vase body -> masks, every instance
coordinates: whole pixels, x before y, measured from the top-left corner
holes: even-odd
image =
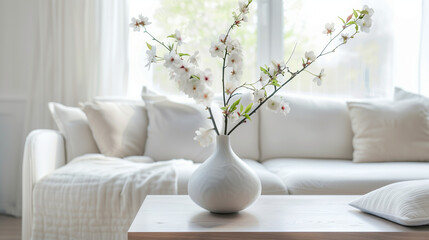
[[[260,196],[261,190],[261,183],[257,174],[232,151],[229,136],[221,135],[216,137],[216,145],[214,153],[192,174],[188,184],[188,192],[191,199],[202,208],[214,213],[234,213],[242,210],[249,206]]]

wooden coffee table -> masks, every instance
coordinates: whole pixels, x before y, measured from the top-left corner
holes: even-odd
[[[409,240],[418,239],[429,239],[429,226],[419,227],[405,227],[377,217],[363,213],[347,204],[359,196],[320,196],[284,195],[282,196],[262,196],[250,207],[239,213],[223,215],[219,214],[212,214],[194,204],[188,196],[148,196],[137,214],[128,232],[128,240],[146,239],[237,239],[241,240],[250,239],[309,239],[328,240],[379,239],[388,240],[405,239]]]

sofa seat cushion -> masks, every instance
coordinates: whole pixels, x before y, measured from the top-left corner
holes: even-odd
[[[362,195],[379,188],[392,183],[409,180],[429,179],[429,163],[419,162],[390,162],[368,163],[354,163],[349,160],[304,159],[272,159],[262,163],[267,169],[276,174],[283,180],[290,194],[303,195]]]
[[[269,171],[260,163],[253,160],[244,159],[245,162],[257,173],[261,180],[262,190],[261,194],[266,195],[283,195],[288,193],[288,192],[282,180],[276,175]],[[192,174],[197,168],[201,164],[197,163],[192,165],[177,165],[176,168],[178,179],[178,195],[184,195],[188,194],[188,181]]]

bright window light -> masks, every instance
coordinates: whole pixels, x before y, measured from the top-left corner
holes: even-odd
[[[259,74],[257,49],[267,52],[278,48],[287,60],[293,48],[297,44],[295,52],[290,63],[291,70],[298,69],[305,51],[320,52],[330,37],[322,34],[325,23],[334,22],[337,32],[341,27],[338,15],[345,19],[353,8],[360,9],[365,4],[374,9],[373,26],[369,34],[362,33],[335,52],[319,59],[309,70],[317,74],[321,68],[325,69],[326,77],[321,87],[312,82],[313,77],[303,72],[284,88],[286,92],[345,98],[374,98],[391,96],[395,85],[417,93],[419,84],[418,74],[422,0],[410,0],[405,3],[400,0],[291,0],[283,1],[283,11],[274,11],[269,14],[258,14],[258,2],[262,3],[260,11],[274,7],[274,1],[255,0],[250,11],[249,22],[234,31],[232,37],[239,39],[243,46],[245,58],[243,81],[253,82]],[[181,47],[183,51],[190,54],[199,49],[203,68],[211,68],[215,78],[215,91],[221,92],[221,62],[219,58],[212,58],[208,50],[211,42],[217,40],[219,34],[224,33],[231,21],[231,11],[237,8],[237,1],[225,0],[212,1],[190,0],[185,1],[167,0],[152,1],[130,0],[130,16],[136,16],[141,13],[149,18],[152,23],[148,28],[156,37],[163,39],[177,29],[181,31],[185,43],[192,43]],[[179,94],[175,82],[169,79],[168,71],[160,64],[152,65],[150,72],[144,67],[145,63],[146,42],[152,41],[148,37],[130,30],[129,44],[130,68],[130,86],[129,95],[135,96],[140,94],[140,89],[143,84],[169,94]],[[260,20],[272,24],[266,28],[277,29],[274,24],[283,28],[283,41],[258,41],[258,17],[266,18]],[[271,19],[283,19],[281,24]],[[283,14],[273,18],[272,14]],[[280,43],[283,46],[273,46]]]

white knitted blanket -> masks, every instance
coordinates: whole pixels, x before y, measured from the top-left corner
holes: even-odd
[[[34,208],[32,236],[33,240],[42,239],[46,240],[53,239],[101,239],[106,240],[110,239],[127,240],[127,231],[146,196],[150,194],[177,194],[177,177],[174,165],[193,163],[189,161],[178,160],[150,163],[135,162],[116,158],[110,158],[96,154],[83,156],[58,169],[37,183],[34,190]]]

